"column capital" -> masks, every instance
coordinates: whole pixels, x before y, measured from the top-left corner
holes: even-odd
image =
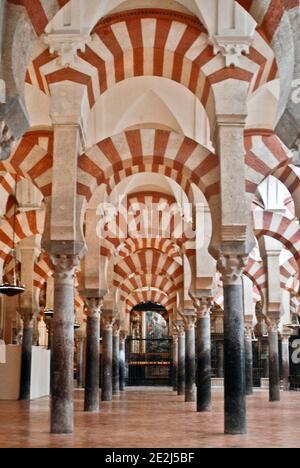
[[[185,331],[189,331],[194,329],[195,327],[197,317],[196,314],[192,314],[194,315],[188,315],[184,316],[184,321]]]
[[[120,324],[119,320],[116,319],[113,324],[113,336],[116,337],[120,337]]]
[[[268,320],[267,323],[267,327],[268,333],[275,333],[279,331],[279,329],[280,319],[276,320],[275,319],[273,320]]]
[[[33,328],[33,315],[34,315],[32,310],[21,309],[19,312],[21,318],[23,322],[23,325],[24,329]]]
[[[194,297],[193,299],[194,305],[196,309],[196,314],[198,319],[209,317],[211,313],[212,302],[212,298],[210,297],[206,297],[202,296],[204,297]]]
[[[217,267],[222,275],[222,280],[224,285],[242,285],[242,274],[247,262],[248,255],[232,254],[221,254],[218,260]]]
[[[113,327],[115,319],[115,318],[112,311],[107,310],[103,310],[101,318],[102,318],[102,325],[104,330],[109,331],[113,331]]]
[[[100,317],[103,304],[103,298],[96,298],[94,297],[90,298],[86,297],[84,301],[86,305],[87,309],[87,316],[91,318],[96,317]]]
[[[121,344],[125,343],[126,339],[126,331],[124,330],[120,330],[120,342]]]
[[[244,327],[244,335],[246,340],[252,341],[253,327],[253,326],[252,322],[245,322]]]
[[[69,282],[74,279],[75,272],[75,268],[79,266],[80,262],[80,257],[77,255],[72,255],[61,254],[57,255],[51,255],[50,257],[53,264],[55,268],[55,272],[54,274],[57,279],[61,282]]]

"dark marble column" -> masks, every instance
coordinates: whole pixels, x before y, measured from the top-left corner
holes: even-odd
[[[173,335],[172,350],[172,382],[173,390],[176,391],[178,390],[178,384],[177,386],[178,376],[178,332],[174,331]]]
[[[249,396],[253,394],[253,359],[252,336],[252,324],[245,323],[245,367],[246,389],[246,395],[248,395]]]
[[[102,385],[102,390],[101,395],[102,401],[112,401],[113,392],[112,385],[112,377],[113,343],[113,317],[112,312],[105,311],[103,314],[103,318],[102,322],[103,326],[103,331],[102,335],[103,339],[102,344],[102,378],[103,376]]]
[[[185,395],[185,333],[184,326],[183,324],[179,326],[178,345],[178,381],[177,383],[178,387],[177,389],[178,395]]]
[[[269,398],[270,402],[280,401],[280,381],[279,358],[279,351],[278,328],[278,321],[273,321],[268,324],[269,342]]]
[[[217,378],[224,378],[224,344],[223,339],[219,339],[216,341],[217,359]]]
[[[126,383],[126,355],[125,357],[126,349],[126,335],[124,331],[120,331],[120,338],[119,359],[119,380],[120,390],[121,392],[125,391]]]
[[[77,341],[77,388],[83,388],[83,338],[81,330],[80,332],[77,332],[76,343]]]
[[[186,333],[185,342],[186,351],[185,380],[185,402],[192,402],[196,401],[196,384],[195,386],[196,378],[196,360],[195,353],[196,349],[195,338],[195,329],[196,315],[189,315],[185,317],[185,329]]]
[[[246,414],[245,370],[244,337],[244,322],[243,299],[242,276],[242,269],[245,264],[245,258],[234,255],[223,255],[219,263],[219,270],[222,274],[224,293],[224,375],[225,397],[225,434],[243,434],[247,433]]]
[[[21,313],[21,317],[23,321],[23,333],[22,346],[21,369],[20,396],[20,400],[30,400],[31,376],[32,347],[33,331],[33,315],[31,310],[22,310]]]
[[[87,318],[86,341],[86,364],[85,387],[84,411],[89,412],[99,412],[99,366],[100,368],[99,359],[100,322],[101,309],[103,302],[101,298],[87,298],[85,302],[87,306]]]
[[[54,272],[54,305],[53,328],[52,357],[51,379],[52,385],[51,412],[51,432],[55,434],[68,434],[73,432],[73,358],[74,336],[74,284],[75,268],[79,263],[79,256],[56,255],[51,257],[53,263],[55,267]]]
[[[195,303],[197,311],[197,323],[196,327],[197,331],[197,383],[197,412],[207,412],[211,411],[212,404],[211,391],[211,325],[210,312],[211,302],[210,298],[204,298],[204,297],[197,300]]]
[[[269,345],[268,338],[262,337],[260,339],[260,351],[262,370],[262,377],[265,378],[269,378]]]
[[[282,348],[282,367],[283,377],[284,391],[289,391],[290,389],[290,370],[289,343],[290,333],[286,333],[284,332],[282,336],[282,340],[281,344]]]
[[[113,395],[118,395],[120,391],[120,372],[119,374],[120,366],[120,331],[119,324],[115,323],[113,329],[113,362],[112,379]]]

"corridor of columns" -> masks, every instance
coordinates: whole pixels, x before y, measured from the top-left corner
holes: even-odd
[[[300,228],[300,74],[300,0],[125,0],[35,0],[29,1],[1,0],[0,164],[0,447],[197,447],[299,447],[300,379],[300,299],[299,290]]]

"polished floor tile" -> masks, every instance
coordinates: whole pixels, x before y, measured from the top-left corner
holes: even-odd
[[[193,403],[184,403],[183,399],[168,389],[155,388],[141,389],[129,389],[123,394],[114,398],[113,403],[101,403],[101,410],[99,414],[88,414],[83,412],[83,391],[74,391],[75,411],[75,429],[73,435],[57,436],[49,434],[49,399],[43,399],[31,402],[0,402],[0,447],[59,447],[148,448],[181,448],[216,447],[300,447],[300,393],[294,392],[283,393],[281,403],[268,403],[268,392],[257,391],[254,396],[248,397],[248,436],[224,436],[223,431],[223,395],[220,390],[213,393],[213,411],[209,414],[197,414]]]

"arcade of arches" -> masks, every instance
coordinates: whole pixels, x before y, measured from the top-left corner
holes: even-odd
[[[207,422],[206,446],[212,444],[214,431],[223,433],[223,444],[258,437],[266,428],[252,423],[263,408],[266,422],[274,415],[267,443],[299,445],[299,428],[295,422],[300,403],[297,391],[300,387],[299,319],[300,313],[299,277],[300,259],[300,0],[5,0],[1,0],[0,159],[0,308],[0,446],[24,444],[35,446],[37,436],[32,433],[27,411],[40,424],[42,414],[49,432],[46,445],[61,444],[61,433],[76,438],[99,423],[97,444],[105,446],[109,433],[113,434],[119,406],[121,429],[132,408],[142,415],[151,404],[153,420],[162,416],[155,413],[155,399],[166,401],[166,435],[172,440],[172,421],[186,417],[185,429],[174,444],[183,444],[190,424],[200,446]],[[296,440],[280,442],[279,434],[287,419]],[[15,414],[14,441],[4,415]],[[155,447],[155,432],[147,432],[147,443]],[[24,292],[16,295],[16,286],[24,286]],[[294,418],[287,416],[292,406]]]

